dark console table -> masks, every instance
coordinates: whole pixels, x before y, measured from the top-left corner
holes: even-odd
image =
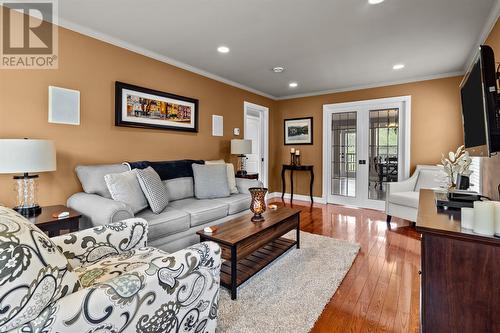
[[[257,173],[248,173],[244,174],[236,174],[235,177],[238,178],[250,179],[254,180],[258,180],[259,176],[259,174]]]
[[[462,229],[460,223],[460,211],[448,211],[436,208],[433,190],[421,190],[420,195],[416,230],[422,233],[421,254],[421,333],[457,332],[466,333],[491,332],[500,332],[500,238],[480,235],[474,233],[470,230]]]
[[[286,185],[285,176],[286,170],[290,170],[290,176],[291,190],[290,192],[291,196],[290,200],[293,201],[293,190],[294,192],[293,175],[294,171],[309,171],[310,175],[310,195],[311,205],[313,202],[313,190],[314,178],[313,165],[288,165],[284,164],[282,167],[281,177],[282,179],[282,195],[281,197],[283,200],[286,189]]]

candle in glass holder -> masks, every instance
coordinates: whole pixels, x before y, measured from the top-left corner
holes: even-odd
[[[495,232],[495,206],[493,202],[489,201],[474,201],[474,226],[473,231],[478,234],[490,236],[493,236]]]
[[[461,224],[462,228],[472,230],[474,227],[474,208],[464,207],[462,208],[461,209]]]
[[[494,201],[495,210],[494,215],[495,213],[495,235],[500,236],[500,202],[498,201]]]
[[[299,156],[300,154],[300,150],[296,150],[295,153],[296,156]]]
[[[295,148],[291,148],[290,153],[293,153],[291,154],[295,153]]]

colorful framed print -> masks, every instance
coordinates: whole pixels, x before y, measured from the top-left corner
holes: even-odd
[[[303,118],[284,119],[284,145],[308,145],[313,144],[313,117],[307,117]]]
[[[198,100],[191,98],[181,96],[154,90],[116,81],[115,86],[115,125],[118,126],[172,130],[198,132]]]

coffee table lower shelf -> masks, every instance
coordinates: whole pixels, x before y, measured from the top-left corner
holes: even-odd
[[[292,240],[281,237],[272,241],[266,245],[244,258],[238,261],[236,267],[237,272],[236,287],[238,287],[251,277],[298,243],[294,240]],[[221,285],[231,290],[232,286],[231,281],[231,260],[225,260],[221,267]]]

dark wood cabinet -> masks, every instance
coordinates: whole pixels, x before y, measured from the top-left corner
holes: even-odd
[[[494,237],[482,236],[460,227],[460,211],[449,211],[438,209],[435,205],[434,192],[430,190],[420,190],[419,210],[416,226],[417,231],[422,232],[421,253],[421,328],[423,333],[446,332],[474,333],[487,332],[500,332],[500,238]]]

